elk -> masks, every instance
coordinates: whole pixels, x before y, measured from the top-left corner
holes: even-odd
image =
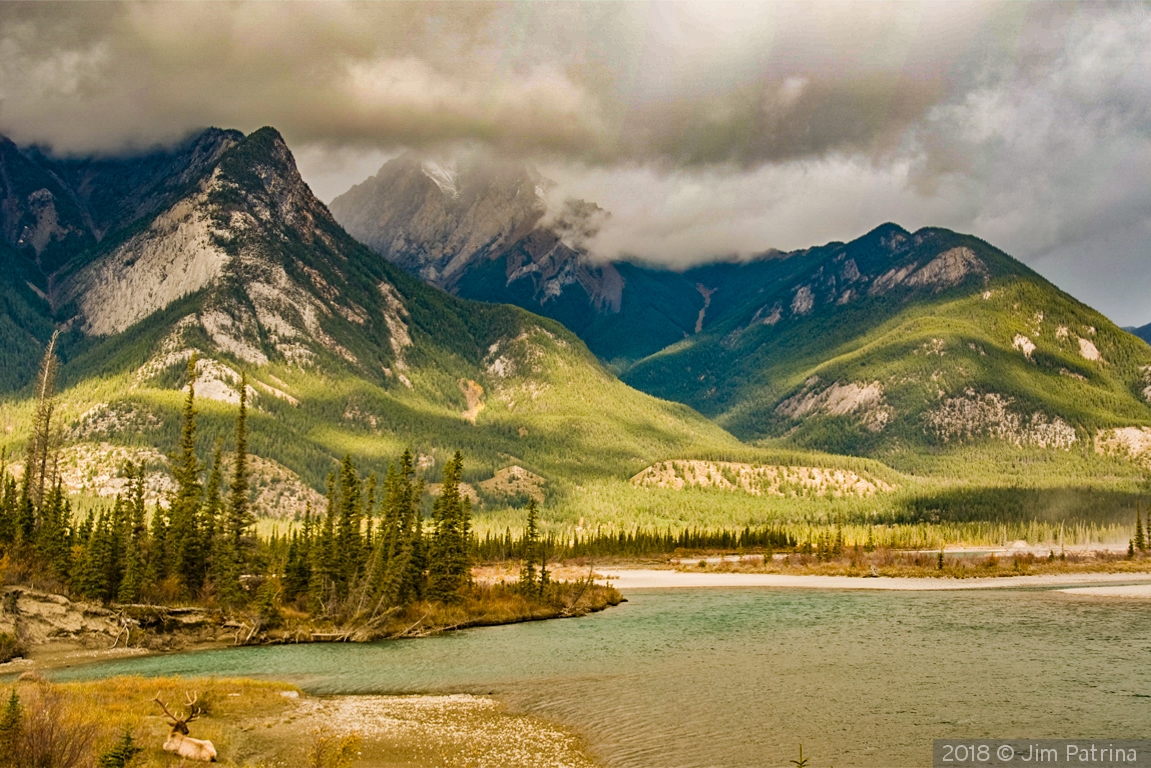
[[[207,762],[216,762],[217,752],[211,741],[192,738],[189,735],[188,724],[198,718],[201,713],[201,708],[197,706],[198,694],[185,693],[188,714],[181,718],[172,714],[161,700],[159,691],[154,700],[161,708],[169,720],[170,732],[163,746],[164,750],[186,759]]]

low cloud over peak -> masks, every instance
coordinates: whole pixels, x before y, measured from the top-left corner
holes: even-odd
[[[628,255],[675,265],[852,237],[887,219],[914,226],[936,224],[976,233],[1034,264],[1067,289],[1126,323],[1150,321],[1147,235],[1151,230],[1151,13],[1145,4],[1079,5],[1008,3],[412,3],[283,3],[8,4],[0,34],[0,131],[22,144],[38,143],[63,153],[123,152],[173,142],[210,123],[247,131],[274,124],[296,150],[305,176],[328,201],[408,147],[439,152],[461,143],[537,163],[567,197],[594,201],[612,213],[591,242],[603,256]]]

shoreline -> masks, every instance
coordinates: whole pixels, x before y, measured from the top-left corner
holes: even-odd
[[[693,572],[651,569],[605,569],[606,573],[596,575],[596,581],[610,584],[626,596],[629,591],[673,589],[726,588],[771,588],[894,591],[945,591],[1018,588],[1023,587],[1081,587],[1073,594],[1084,594],[1095,585],[1130,585],[1147,586],[1147,596],[1151,597],[1151,573],[1116,573],[1100,572],[1073,574],[1055,574],[965,578],[933,577],[888,577],[801,575],[764,573],[714,572]]]

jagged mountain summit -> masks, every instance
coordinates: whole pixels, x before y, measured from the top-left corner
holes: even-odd
[[[589,201],[566,200],[558,210],[549,210],[546,192],[552,183],[528,166],[484,160],[476,157],[452,163],[434,162],[409,152],[386,163],[377,174],[331,202],[332,213],[347,231],[376,253],[432,283],[462,297],[497,303],[510,303],[557,320],[579,335],[600,358],[624,363],[643,357],[692,333],[707,298],[693,284],[674,272],[589,259],[583,244],[595,234],[607,213]]]
[[[224,433],[245,371],[254,403],[252,445],[274,477],[299,478],[318,489],[336,459],[348,452],[379,473],[406,447],[415,450],[429,469],[459,448],[468,456],[477,483],[508,467],[555,488],[585,475],[637,472],[658,457],[739,445],[728,434],[683,406],[658,401],[623,385],[563,327],[515,308],[469,302],[432,288],[370,252],[345,232],[299,177],[292,154],[276,130],[266,128],[247,135],[213,129],[174,149],[142,158],[58,161],[27,149],[12,154],[25,182],[5,188],[13,238],[4,243],[6,296],[27,300],[19,313],[5,313],[9,330],[24,333],[25,348],[4,348],[5,368],[39,360],[39,344],[54,327],[63,329],[63,413],[71,443],[65,462],[81,480],[112,470],[90,465],[144,446],[155,464],[173,442],[184,367],[194,353],[206,437]],[[26,382],[30,374],[4,383],[9,394]],[[10,428],[19,411],[4,411]],[[295,497],[308,497],[295,480]]]

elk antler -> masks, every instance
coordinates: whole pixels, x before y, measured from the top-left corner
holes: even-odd
[[[198,692],[185,692],[186,704],[189,713],[184,722],[185,724],[189,723],[198,718],[203,710],[197,705],[198,697]]]
[[[159,698],[160,692],[158,691],[153,701],[161,707],[164,713],[169,719],[173,721],[172,726],[182,721],[171,713],[170,713],[166,706]]]

